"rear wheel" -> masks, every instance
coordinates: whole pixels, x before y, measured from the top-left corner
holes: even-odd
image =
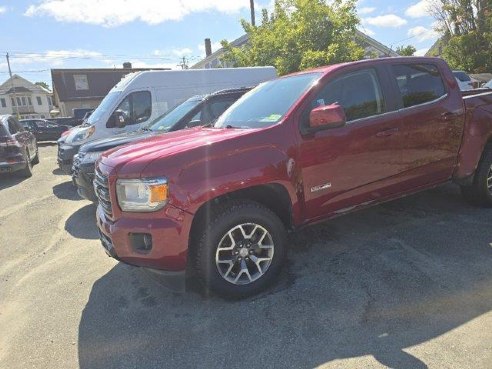
[[[269,286],[279,274],[286,255],[286,233],[284,225],[272,211],[258,203],[250,201],[232,201],[224,205],[212,213],[211,221],[202,230],[195,255],[195,265],[199,276],[206,288],[224,297],[241,298],[256,294]]]
[[[492,147],[488,146],[484,152],[481,159],[474,177],[472,185],[466,186],[461,186],[461,191],[465,199],[470,203],[476,206],[488,207],[492,207]]]
[[[23,169],[19,171],[19,174],[23,177],[31,177],[32,175],[32,162],[30,158],[29,152],[30,151],[26,150],[26,158],[25,156],[26,165]]]

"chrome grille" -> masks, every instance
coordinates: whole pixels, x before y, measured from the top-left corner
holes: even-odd
[[[104,175],[100,172],[98,168],[96,168],[94,181],[93,182],[94,186],[94,190],[100,204],[106,216],[111,220],[113,215],[112,211],[112,207],[110,197],[109,186],[109,182],[108,177]]]

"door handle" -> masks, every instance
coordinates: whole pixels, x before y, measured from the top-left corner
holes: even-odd
[[[399,132],[399,128],[390,128],[376,133],[376,137],[387,137],[392,135],[398,132]]]
[[[457,116],[457,114],[452,112],[449,112],[449,111],[441,114],[441,120],[446,121],[447,121]]]

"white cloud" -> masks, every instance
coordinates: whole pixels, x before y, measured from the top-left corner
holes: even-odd
[[[3,6],[0,6],[0,14],[2,14],[6,12],[7,11],[7,7]]]
[[[44,52],[38,53],[14,53],[11,55],[12,63],[22,64],[46,63],[52,66],[58,66],[63,65],[66,60],[75,59],[102,59],[102,54],[98,52],[94,51],[79,49],[74,50],[49,50]]]
[[[374,7],[363,7],[357,10],[357,11],[359,15],[364,15],[369,14],[375,11],[377,9]]]
[[[424,56],[430,48],[422,48],[424,49],[420,49],[415,52],[415,56]]]
[[[407,20],[404,19],[394,14],[383,15],[374,17],[370,17],[362,19],[362,23],[380,27],[388,27],[397,28],[407,24]]]
[[[432,0],[422,0],[412,5],[406,9],[405,14],[406,15],[413,18],[417,18],[429,16],[429,11],[432,4]]]
[[[208,11],[217,11],[223,13],[235,13],[245,8],[249,8],[249,2],[241,0],[169,0],[165,1],[145,0],[128,0],[124,1],[114,0],[41,0],[39,4],[29,6],[24,15],[29,16],[53,16],[57,21],[68,22],[79,22],[100,25],[107,27],[113,27],[138,20],[153,25],[172,20],[179,20],[192,13]]]
[[[177,57],[180,58],[184,56],[190,56],[193,52],[193,50],[189,48],[185,47],[183,48],[175,48],[170,50],[168,49],[161,50],[159,49],[152,51],[152,55],[154,56],[161,57],[164,59],[173,59]]]
[[[421,26],[418,26],[411,28],[407,31],[408,36],[416,38],[419,42],[421,42],[435,39],[439,37],[438,33],[432,29],[429,29],[425,27]]]
[[[150,63],[145,61],[139,60],[136,60],[132,61],[132,67],[135,68],[147,68],[151,69],[160,68],[180,69],[182,68],[178,67],[177,63],[164,63],[154,62]]]

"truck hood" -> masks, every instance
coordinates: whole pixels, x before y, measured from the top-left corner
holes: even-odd
[[[237,137],[247,135],[259,130],[257,129],[232,129],[202,128],[197,128],[182,130],[173,132],[163,135],[158,135],[132,144],[119,147],[105,152],[102,156],[101,160],[104,165],[115,169],[119,172],[122,167],[125,167],[125,173],[129,175],[140,175],[147,165],[155,160],[177,155],[205,146],[211,146],[223,141],[228,141]]]
[[[95,152],[104,151],[120,146],[139,140],[142,140],[165,132],[139,131],[116,135],[108,138],[99,139],[89,142],[81,147],[79,151],[82,152]]]

